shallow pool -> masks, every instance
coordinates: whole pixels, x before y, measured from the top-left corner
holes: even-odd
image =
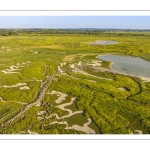
[[[114,41],[106,40],[108,41],[103,40],[105,41],[101,40],[98,40],[94,42],[86,42],[87,44],[96,45],[105,45],[109,44],[107,45],[112,44],[118,44],[118,42]]]
[[[128,74],[137,76],[141,76],[150,78],[150,62],[145,60],[138,57],[125,56],[115,55],[102,55],[97,57],[98,59],[108,61],[113,62],[112,67],[111,65],[112,69],[113,69],[120,72]]]

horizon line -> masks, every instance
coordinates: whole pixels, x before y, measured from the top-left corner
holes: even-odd
[[[16,27],[12,28],[14,27],[10,28],[0,28],[0,30],[3,29],[91,29],[104,30],[150,30],[150,29],[135,28],[101,28],[89,27],[85,28],[87,27],[83,27],[73,28],[74,27],[66,28],[51,28],[37,27],[29,27],[31,28],[25,27],[17,27],[19,28]]]

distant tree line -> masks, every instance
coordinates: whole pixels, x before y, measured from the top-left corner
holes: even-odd
[[[36,28],[33,28],[29,29],[0,29],[0,36],[10,36],[15,35],[32,34],[96,34],[94,35],[104,34],[110,36],[113,34],[114,36],[114,33],[118,36],[130,35],[139,36],[143,36],[145,32],[150,32],[150,30],[135,30],[125,29],[127,30],[121,29],[104,29],[90,28],[86,28],[70,29],[50,29]],[[148,35],[149,37],[149,34]]]

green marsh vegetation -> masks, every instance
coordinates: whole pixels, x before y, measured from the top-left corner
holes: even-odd
[[[109,69],[111,62],[99,62],[100,66],[92,66],[97,59],[96,56],[104,54],[114,54],[135,56],[150,61],[150,33],[145,31],[100,31],[72,31],[64,30],[61,32],[58,30],[34,30],[24,30],[19,31],[15,30],[4,30],[0,32],[0,117],[0,134],[14,134],[18,133],[33,134],[85,134],[85,132],[75,129],[64,129],[76,125],[82,127],[88,122],[88,118],[92,118],[92,122],[87,126],[91,129],[94,130],[96,134],[138,134],[137,130],[146,134],[150,134],[150,95],[150,82],[144,82],[140,79],[119,74],[115,74],[110,72],[103,72],[98,69],[100,67]],[[47,87],[46,91],[41,95],[42,100],[35,104],[15,119],[10,123],[5,123],[15,116],[38,98],[42,92],[44,86]],[[92,42],[97,40],[113,40],[119,42],[118,44],[106,45],[89,45],[84,42]],[[54,90],[63,93],[67,95],[61,103],[56,103],[56,100],[62,95],[58,94],[48,94]],[[70,114],[69,109],[72,113],[81,112],[67,117],[63,117]],[[56,107],[65,104],[64,110]],[[52,78],[54,76],[49,84],[44,82]],[[71,98],[75,98],[75,100],[71,103]]]

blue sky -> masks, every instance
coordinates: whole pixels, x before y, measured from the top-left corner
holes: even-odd
[[[150,29],[150,16],[0,16],[0,28],[113,28],[134,29]]]

